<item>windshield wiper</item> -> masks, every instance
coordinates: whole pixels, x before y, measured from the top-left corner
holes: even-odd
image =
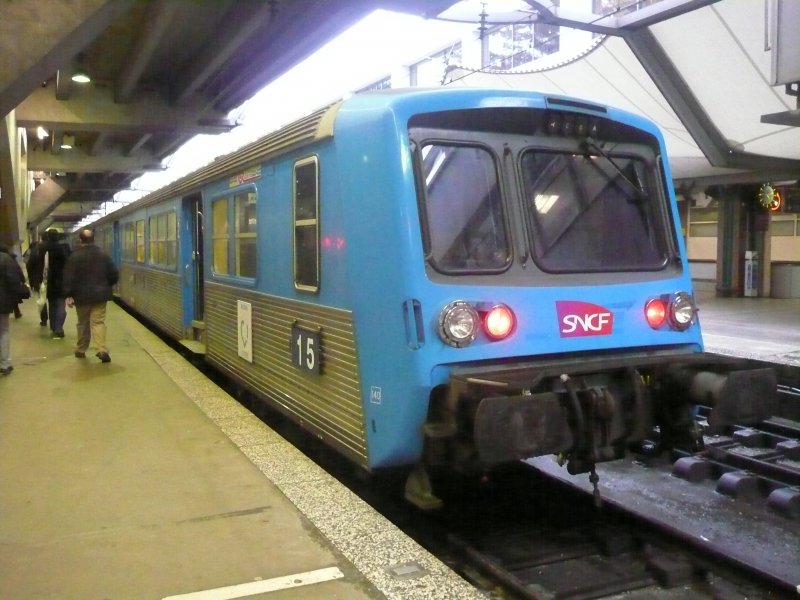
[[[589,150],[592,150],[607,160],[609,164],[611,164],[620,177],[635,191],[635,200],[640,201],[644,199],[646,195],[644,191],[639,184],[633,181],[627,176],[610,155],[601,148],[592,138],[587,136],[581,144],[587,155]]]

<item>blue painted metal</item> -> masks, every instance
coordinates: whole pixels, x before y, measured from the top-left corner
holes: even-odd
[[[409,464],[419,459],[431,388],[446,383],[453,366],[486,364],[549,355],[683,348],[688,354],[703,351],[699,322],[683,332],[651,328],[645,321],[644,308],[647,299],[681,290],[691,292],[692,286],[678,216],[669,165],[663,164],[671,232],[680,255],[680,265],[664,274],[587,276],[584,280],[547,275],[531,279],[530,285],[509,285],[501,278],[431,278],[426,270],[408,124],[415,114],[460,109],[487,109],[511,107],[545,110],[554,97],[514,90],[443,89],[358,95],[344,102],[336,115],[335,135],[260,163],[260,176],[238,188],[229,175],[202,184],[205,220],[205,279],[307,303],[352,310],[370,467]],[[257,191],[258,273],[254,280],[212,273],[211,204],[215,198],[246,188]],[[320,166],[320,213],[321,283],[318,293],[295,290],[292,276],[292,166],[296,160],[317,155]],[[495,343],[482,336],[465,349],[444,345],[437,333],[437,318],[442,307],[456,300],[507,304],[516,313],[517,327],[510,339]],[[593,304],[613,315],[613,333],[569,338],[560,334],[558,305],[565,302]],[[660,156],[666,156],[663,138],[653,123],[623,111],[603,107],[604,118],[644,130],[658,141]],[[180,239],[178,265],[186,265],[191,247],[188,215],[178,206]],[[557,109],[590,115],[599,113],[588,104],[559,104]],[[193,306],[193,287],[184,280],[184,311]],[[139,213],[125,218],[142,218]]]

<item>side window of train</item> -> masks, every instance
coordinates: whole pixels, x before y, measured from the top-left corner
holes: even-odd
[[[255,278],[257,273],[257,195],[255,190],[243,190],[230,195],[212,200],[212,266],[214,274],[223,275],[233,275],[238,277]]]
[[[511,259],[509,242],[495,158],[486,148],[477,146],[430,143],[423,145],[420,150],[422,187],[424,191],[424,205],[423,226],[427,228],[426,237],[430,244],[429,259],[433,267],[440,272],[452,274],[502,271],[509,265]]]
[[[293,201],[293,209],[294,281],[296,289],[315,293],[319,288],[319,224],[318,220],[319,208],[319,169],[317,157],[309,157],[296,162],[294,166]]]
[[[256,191],[238,192],[234,197],[234,216],[235,220],[234,241],[234,256],[235,260],[234,271],[235,275],[243,277],[255,278],[257,273],[257,230]]]
[[[212,203],[212,267],[215,274],[226,275],[230,272],[228,266],[229,230],[228,205],[228,197],[216,199]]]
[[[174,269],[177,262],[177,229],[176,214],[174,210],[163,214],[150,216],[148,225],[149,231],[149,263],[153,265]]]
[[[133,222],[127,222],[122,225],[122,259],[127,262],[134,262],[136,258],[135,233],[135,226]]]
[[[145,263],[145,219],[136,220],[136,238],[135,242],[136,246],[136,263]]]

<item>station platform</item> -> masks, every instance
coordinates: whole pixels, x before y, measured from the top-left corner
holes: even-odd
[[[75,312],[68,309],[65,339],[50,339],[48,327],[40,327],[33,298],[22,304],[23,318],[11,320],[13,373],[0,379],[0,599],[155,599],[190,600],[231,598],[310,599],[465,599],[485,597],[295,449],[118,306],[108,303],[108,336],[112,362],[104,365],[90,351],[85,359],[74,358]],[[800,364],[800,299],[722,298],[702,289],[696,295],[707,351],[792,365]]]
[[[291,446],[118,306],[108,303],[108,341],[112,362],[103,365],[90,349],[85,360],[74,357],[75,310],[68,310],[64,339],[50,339],[48,327],[40,327],[34,299],[22,304],[23,318],[11,320],[13,372],[0,381],[0,598],[77,600],[122,599],[218,600],[224,598],[317,599],[478,599],[484,596]]]
[[[752,297],[717,297],[714,290],[695,289],[695,298],[703,334],[704,345],[707,352],[758,360],[790,366],[800,366],[800,298],[784,299]]]

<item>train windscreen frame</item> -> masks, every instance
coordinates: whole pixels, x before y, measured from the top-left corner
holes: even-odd
[[[523,209],[529,228],[534,260],[542,270],[555,273],[573,272],[659,270],[665,267],[669,254],[658,210],[659,191],[654,177],[655,167],[639,156],[629,154],[613,155],[595,152],[575,153],[530,148],[522,153],[519,164],[523,186]]]
[[[428,260],[436,270],[448,274],[471,273],[494,273],[504,271],[511,262],[511,250],[501,193],[497,162],[492,152],[487,148],[477,144],[459,144],[431,141],[420,146],[420,160],[425,191],[423,207],[426,237],[426,252]]]
[[[649,132],[608,118],[543,109],[494,107],[490,109],[468,109],[418,114],[409,119],[409,134],[414,164],[421,232],[426,263],[441,275],[487,275],[507,271],[517,261],[523,268],[530,258],[542,272],[558,274],[645,272],[657,273],[681,261],[657,137]],[[448,151],[454,158],[466,148],[479,148],[492,162],[498,181],[490,186],[481,184],[490,170],[474,161],[470,168],[465,161],[436,159],[448,147],[460,152]],[[492,215],[492,223],[504,223],[503,244],[498,243],[500,227],[486,228],[487,220],[478,215]],[[459,217],[470,205],[482,208],[468,220]],[[432,189],[436,185],[450,189],[445,203],[436,197],[443,194]],[[461,243],[478,251],[456,253],[452,250]],[[453,216],[449,217],[436,204],[449,207]],[[476,194],[492,198],[476,203]]]

